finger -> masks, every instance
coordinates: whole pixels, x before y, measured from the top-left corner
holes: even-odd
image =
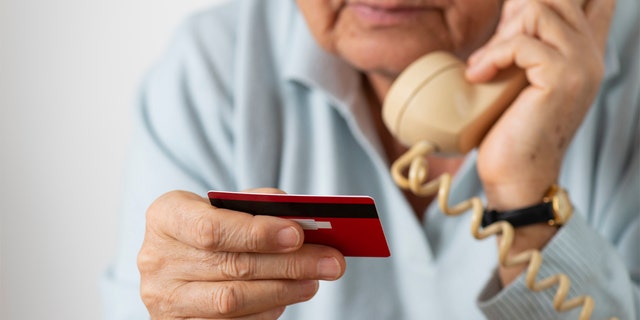
[[[188,252],[183,256],[175,257],[174,262],[168,267],[175,278],[186,281],[215,281],[273,279],[291,279],[296,280],[311,279],[334,280],[342,276],[346,268],[346,262],[343,255],[336,249],[321,245],[305,244],[300,249],[290,253],[281,254],[230,253],[191,249],[196,252]]]
[[[522,116],[526,113],[546,111],[551,113],[544,117],[536,117],[540,119],[552,119],[554,114],[561,119],[580,119],[584,116],[599,82],[594,80],[598,76],[592,65],[584,66],[577,62],[561,55],[536,39],[522,35],[510,41],[506,41],[487,49],[486,60],[477,63],[479,73],[485,72],[487,74],[479,76],[492,77],[498,70],[513,64],[525,70],[529,84],[508,110],[519,110],[524,111],[519,118],[531,121],[530,117]],[[537,111],[527,110],[527,106],[538,109]],[[535,106],[549,106],[540,109]],[[572,124],[579,124],[579,121],[573,121]],[[521,106],[518,108],[512,108],[517,105]]]
[[[247,189],[242,191],[242,192],[249,193],[253,193],[272,194],[286,194],[286,192],[276,188],[255,188],[251,189]]]
[[[585,30],[585,3],[589,0],[537,0],[543,3],[554,11],[555,11],[557,15],[571,27],[576,30]]]
[[[569,55],[576,50],[575,47],[583,47],[585,44],[584,38],[589,36],[589,30],[584,15],[579,7],[571,6],[569,1],[564,1],[556,7],[553,7],[554,3],[549,4],[541,1],[527,1],[525,6],[512,18],[503,23],[496,36],[492,40],[491,44],[507,40],[522,34],[538,38],[543,42],[560,51],[565,55]]]
[[[585,7],[586,18],[592,34],[601,52],[604,54],[607,39],[611,23],[615,10],[615,0],[589,0]]]
[[[153,203],[147,213],[147,224],[150,229],[196,248],[217,251],[246,252],[283,252],[292,251],[302,246],[303,234],[301,227],[293,221],[269,216],[255,216],[245,213],[213,207],[204,199],[196,194],[178,191],[165,194]]]
[[[584,9],[586,0],[575,0],[571,1],[565,0],[509,0],[504,4],[500,26],[503,22],[511,20],[520,15],[528,11],[537,11],[536,6],[540,5],[548,8],[555,12],[565,23],[577,30],[581,29],[584,25]]]
[[[260,281],[196,282],[189,282],[177,288],[171,297],[172,315],[177,317],[214,319],[219,318],[233,318],[265,312],[280,307],[308,300],[312,298],[318,290],[319,282],[315,280],[262,280]]]
[[[478,61],[480,56],[484,54],[485,48],[507,40],[522,34],[538,38],[553,47],[557,48],[567,55],[575,51],[576,43],[580,46],[584,45],[584,38],[591,38],[589,29],[579,0],[574,1],[542,0],[535,1],[521,0],[510,0],[505,3],[500,21],[495,35],[486,44],[471,55],[468,61],[470,65]]]
[[[529,1],[526,0],[510,0],[504,1],[501,13],[500,20],[496,30],[498,30],[508,21],[509,21],[519,14],[525,8]]]
[[[286,308],[285,306],[276,308],[260,313],[248,315],[247,316],[235,317],[234,320],[274,320],[279,318],[284,312]],[[206,318],[185,318],[185,320],[216,320],[210,318],[204,319]]]
[[[484,48],[482,56],[478,57],[477,61],[469,66],[466,71],[466,75],[470,80],[477,81],[485,81],[494,77],[499,71],[515,64],[519,67],[527,70],[529,82],[536,79],[535,75],[541,71],[545,64],[543,62],[562,59],[562,56],[555,50],[543,44],[538,40],[524,35],[520,35],[510,40],[495,44],[490,47]],[[546,71],[553,72],[553,70],[543,70]],[[536,84],[534,80],[532,85]]]

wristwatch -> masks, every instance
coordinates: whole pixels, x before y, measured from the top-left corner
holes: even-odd
[[[573,211],[573,207],[568,196],[568,192],[554,183],[549,189],[543,198],[542,203],[520,209],[500,212],[495,210],[485,210],[482,221],[482,226],[485,227],[497,221],[507,221],[514,227],[518,227],[537,223],[546,222],[551,226],[560,226],[567,222]]]

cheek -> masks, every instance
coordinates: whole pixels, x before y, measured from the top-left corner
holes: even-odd
[[[341,0],[297,0],[297,2],[299,9],[303,15],[312,34],[318,44],[324,49],[330,52],[336,53],[335,36],[336,23],[338,18],[338,13],[343,4]]]
[[[476,6],[470,5],[465,5],[466,0],[462,0],[445,13],[447,22],[450,27],[452,40],[456,48],[456,52],[460,57],[465,57],[483,44],[488,41],[491,36],[494,32],[499,20],[501,9],[502,1],[484,1]]]

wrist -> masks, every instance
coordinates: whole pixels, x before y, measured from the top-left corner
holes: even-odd
[[[563,225],[571,217],[573,209],[567,191],[555,184],[553,184],[543,192],[543,196],[533,197],[518,197],[517,200],[528,202],[533,198],[534,204],[530,206],[504,210],[499,212],[493,211],[486,211],[483,217],[483,226],[494,223],[499,220],[507,221],[514,226],[513,238],[507,253],[508,259],[530,249],[542,250],[545,246],[558,231],[558,227]],[[500,266],[499,273],[501,281],[504,286],[508,285],[526,269],[527,263],[510,267]],[[509,207],[517,201],[501,202],[501,207]],[[511,192],[516,192],[512,189],[506,189]],[[498,244],[502,239],[498,236]]]
[[[483,187],[487,200],[487,207],[493,210],[502,211],[513,210],[533,205],[540,203],[548,189],[556,180],[545,181],[537,181],[526,183],[520,182],[509,184],[484,184]]]
[[[552,184],[546,191],[540,202],[530,205],[511,210],[498,210],[489,208],[485,209],[482,219],[482,227],[486,227],[498,221],[505,221],[511,224],[514,228],[544,222],[551,226],[562,226],[571,217],[573,210],[573,206],[569,198],[568,192],[556,184]]]
[[[495,210],[503,211],[516,210],[541,203],[545,197],[549,189],[550,183],[545,186],[542,183],[510,188],[506,187],[496,188],[490,188],[487,195],[490,206]],[[507,255],[509,259],[525,251],[533,249],[542,250],[558,231],[557,227],[544,222],[541,222],[514,228],[513,241]],[[500,265],[498,269],[499,277],[503,286],[507,286],[526,270],[528,264],[523,264],[510,267]],[[498,244],[502,240],[502,236],[497,236]],[[489,192],[492,197],[489,197]]]

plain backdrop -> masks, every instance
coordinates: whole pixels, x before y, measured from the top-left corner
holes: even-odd
[[[117,229],[117,216],[123,165],[130,127],[131,105],[142,75],[163,51],[175,27],[187,14],[221,0],[0,0],[0,292],[0,320],[25,319],[101,319],[101,305],[98,285],[101,274],[114,254]]]

